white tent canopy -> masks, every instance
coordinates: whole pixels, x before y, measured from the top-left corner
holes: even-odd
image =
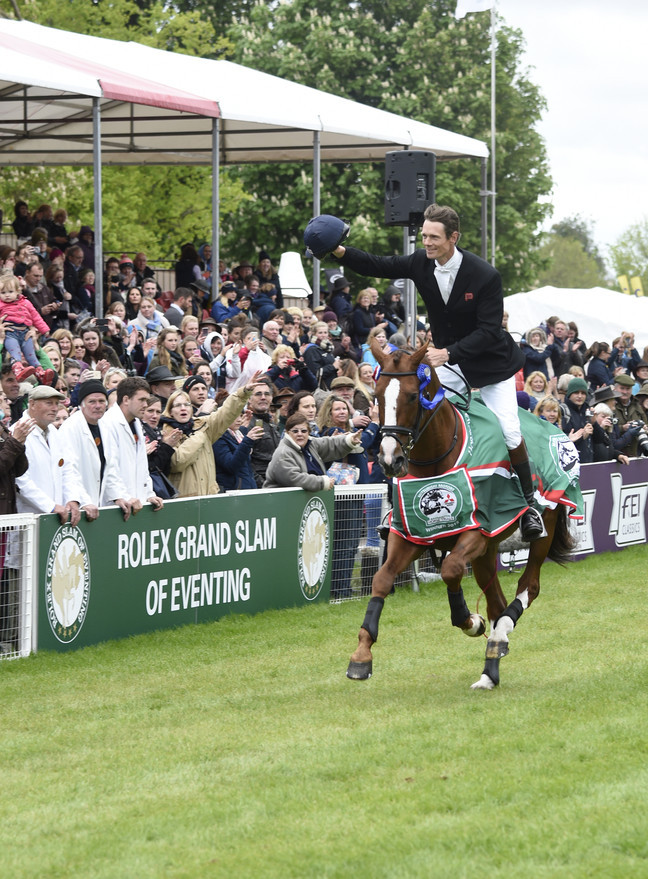
[[[219,118],[219,158],[220,164],[268,161],[312,161],[314,132],[318,135],[323,160],[354,161],[383,160],[385,151],[402,148],[433,151],[439,159],[464,157],[487,158],[489,148],[482,142],[225,61],[214,61],[155,49],[132,42],[124,42],[47,28],[27,21],[0,20],[0,164],[50,164],[91,163],[93,121],[88,98],[102,96],[102,163],[212,163],[213,118]]]
[[[439,160],[464,157],[486,159],[489,150],[482,142],[228,62],[203,59],[124,42],[48,28],[30,22],[0,19],[0,165],[57,164],[94,164],[94,222],[97,264],[101,263],[101,169],[103,164],[210,164],[212,168],[212,245],[214,262],[219,259],[219,165],[279,161],[313,161],[313,216],[320,212],[320,161],[359,161],[382,160],[386,151],[401,148],[434,152]],[[319,261],[313,261],[313,285],[318,296]],[[101,309],[101,279],[97,276],[97,308]]]
[[[516,337],[539,325],[552,315],[558,315],[563,321],[574,321],[579,329],[579,335],[589,347],[594,341],[611,342],[624,331],[635,332],[636,346],[640,356],[648,342],[648,298],[636,297],[601,287],[586,289],[560,288],[547,286],[534,290],[505,297],[504,308],[509,314],[508,328]]]

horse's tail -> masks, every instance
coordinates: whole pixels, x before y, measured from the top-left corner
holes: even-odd
[[[576,543],[569,529],[568,522],[567,509],[565,505],[561,504],[558,507],[558,513],[554,531],[553,539],[547,557],[551,560],[563,565],[567,562],[571,560]]]

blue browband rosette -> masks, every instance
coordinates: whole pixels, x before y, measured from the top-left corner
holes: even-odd
[[[381,373],[381,369],[380,365],[376,365],[373,372],[373,379],[376,383],[377,382],[379,378]]]
[[[434,409],[443,399],[445,395],[444,389],[440,386],[432,400],[428,400],[424,393],[431,381],[432,374],[430,366],[422,363],[418,368],[416,373],[420,383],[419,400],[422,407],[429,410]]]

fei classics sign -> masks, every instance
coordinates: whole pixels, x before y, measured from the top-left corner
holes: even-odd
[[[103,509],[97,522],[82,521],[78,528],[62,525],[54,515],[40,517],[39,553],[42,590],[39,603],[38,648],[65,650],[152,630],[216,619],[230,613],[248,613],[329,600],[333,493],[312,494],[297,490],[263,492],[167,502],[159,513],[146,508],[125,522],[117,508]]]

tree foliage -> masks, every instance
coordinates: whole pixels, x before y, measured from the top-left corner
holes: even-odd
[[[541,271],[538,278],[538,286],[550,285],[562,288],[587,288],[595,286],[607,286],[606,279],[595,257],[587,252],[581,241],[573,237],[554,234],[550,234],[547,241],[540,249],[540,255],[546,258],[547,268]]]
[[[276,75],[483,140],[489,139],[490,115],[489,16],[472,15],[457,23],[454,18],[455,0],[436,0],[432,3],[364,0],[350,5],[346,0],[331,0],[324,9],[314,0],[291,0],[272,7],[260,3],[229,32],[237,48],[234,60]],[[544,144],[534,128],[544,106],[542,97],[521,68],[522,38],[520,33],[503,26],[498,32],[497,61],[497,263],[510,293],[529,286],[539,267],[535,232],[548,212],[549,205],[541,200],[551,189]],[[311,168],[266,165],[244,168],[238,173],[264,209],[251,215],[246,207],[227,220],[225,241],[234,249],[256,244],[275,251],[297,242],[311,212]],[[322,209],[352,220],[352,243],[372,249],[398,251],[402,246],[402,230],[384,228],[383,163],[371,165],[329,165],[322,168]],[[462,216],[464,246],[480,252],[480,164],[475,159],[438,163],[436,201],[452,204]]]
[[[132,167],[103,167],[103,249],[108,252],[145,250],[155,259],[176,259],[184,241],[200,243],[211,239],[211,168],[190,166],[141,166]],[[216,33],[213,22],[197,8],[182,9],[175,5],[157,0],[66,0],[65,5],[55,0],[33,0],[24,4],[18,1],[23,17],[46,26],[125,41],[132,40],[160,49],[212,56],[230,52],[231,44],[224,35]],[[68,229],[78,229],[81,224],[93,225],[93,175],[91,167],[54,167],[4,168],[0,181],[0,202],[10,220],[14,202],[23,198],[33,209],[43,202],[65,208],[69,214]],[[220,180],[221,210],[226,213],[247,199],[240,182],[229,180],[225,170]],[[127,49],[122,60],[127,68]]]
[[[641,278],[644,291],[648,295],[648,217],[641,222],[631,225],[615,245],[610,248],[610,259],[616,276],[625,275],[629,278],[637,276]]]

